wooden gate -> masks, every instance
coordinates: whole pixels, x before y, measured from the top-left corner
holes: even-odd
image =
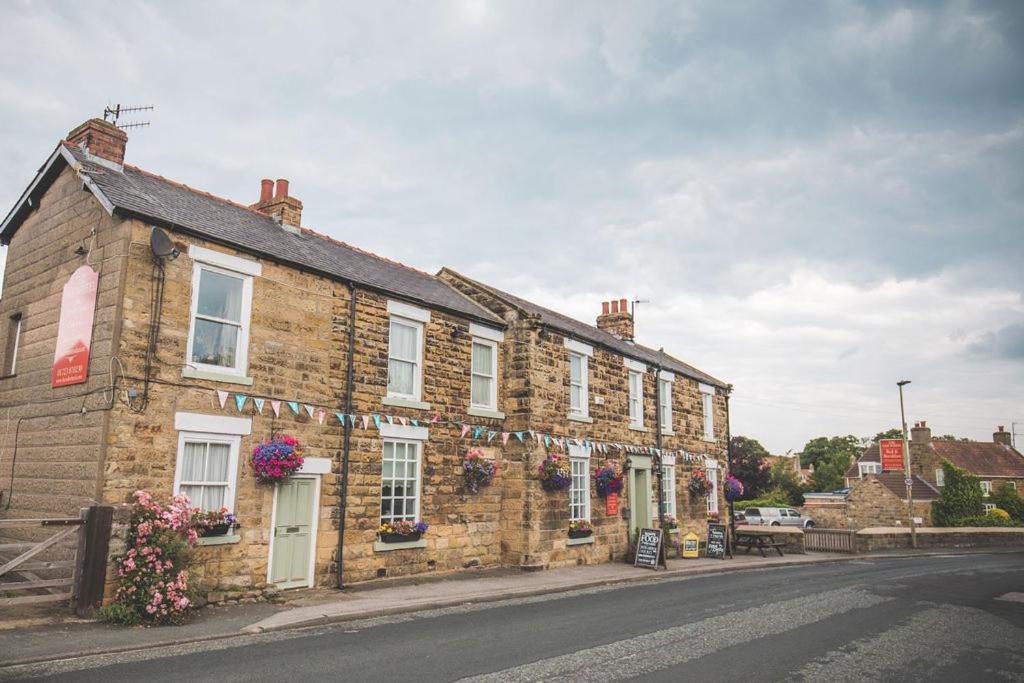
[[[79,517],[38,519],[0,519],[0,529],[43,529],[52,533],[44,540],[37,542],[0,543],[0,606],[66,602],[71,601],[80,614],[86,613],[102,600],[113,510],[109,507],[94,506],[82,509]],[[62,543],[69,544],[77,534],[76,550],[72,558],[45,560],[38,557],[48,550],[55,549]],[[35,573],[43,572],[46,576]]]
[[[854,539],[855,531],[844,529],[830,529],[814,527],[804,529],[804,540],[805,550],[810,551],[836,552],[855,553]]]

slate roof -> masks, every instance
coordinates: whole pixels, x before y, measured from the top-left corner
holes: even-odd
[[[947,459],[954,465],[979,476],[1024,478],[1024,455],[1004,444],[992,442],[961,442],[932,440],[931,448],[942,458]]]
[[[880,463],[880,450],[878,444],[873,444],[865,449],[862,454],[851,466],[846,472],[844,476],[849,479],[855,479],[860,477],[858,464],[862,462],[875,462]]]
[[[435,276],[370,253],[305,229],[299,235],[286,231],[270,217],[240,205],[126,164],[122,173],[89,160],[79,147],[63,143],[87,175],[118,213],[137,217],[275,261],[431,306],[494,325],[503,326],[500,318],[461,294]],[[17,227],[17,222],[6,229],[2,240],[8,243]]]
[[[877,477],[880,482],[902,500],[906,500],[906,489],[904,473],[900,472],[884,472],[880,474],[870,475]],[[912,494],[915,501],[933,500],[938,498],[940,494],[939,490],[917,475],[913,475]]]
[[[625,341],[601,329],[536,304],[488,285],[456,273],[460,277],[490,292],[498,298],[528,314],[539,316],[544,325],[578,340],[601,346],[620,354],[653,366],[660,364],[661,368],[723,389],[729,387],[726,383],[668,354],[637,344]]]

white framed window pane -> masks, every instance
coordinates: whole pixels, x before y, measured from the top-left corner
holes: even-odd
[[[419,481],[418,444],[406,442],[385,441],[382,465],[382,478],[381,521],[405,520],[416,521],[417,517]]]
[[[208,511],[218,511],[224,506],[225,496],[227,490],[227,486],[205,486],[204,491],[202,509]]]
[[[416,366],[414,363],[393,359],[389,359],[388,387],[388,391],[399,394],[412,395],[414,391],[414,374]]]
[[[575,384],[582,384],[582,357],[577,354],[570,354],[570,381]]]
[[[472,390],[471,401],[474,405],[483,406],[487,406],[491,405],[491,390],[493,379],[489,377],[485,377],[478,375],[473,375],[472,380]]]
[[[416,361],[418,357],[416,346],[417,335],[417,331],[414,327],[392,320],[390,324],[390,357],[410,361]]]
[[[230,457],[230,447],[228,444],[212,443],[208,445],[205,481],[210,482],[227,482]]]
[[[493,376],[494,372],[493,363],[493,348],[492,346],[474,342],[472,346],[472,373],[488,376]]]
[[[717,469],[712,467],[706,469],[706,473],[708,481],[713,487],[712,492],[707,498],[707,508],[709,513],[717,513],[719,509],[718,502]]]
[[[180,477],[182,481],[193,482],[200,482],[204,480],[206,447],[206,443],[196,442],[186,442],[182,456]]]
[[[702,404],[704,420],[704,432],[705,438],[713,438],[714,432],[713,424],[714,420],[713,415],[713,404],[712,395],[705,392],[702,396]]]
[[[667,465],[662,468],[663,477],[662,486],[663,484],[661,507],[662,514],[668,514],[674,517],[676,515],[675,494],[675,466]]]
[[[231,368],[235,367],[238,342],[239,327],[233,324],[219,322],[197,318],[195,322],[192,355],[192,362]]]
[[[571,459],[570,512],[571,521],[589,519],[589,462],[584,459]]]
[[[582,386],[570,386],[570,407],[573,412],[580,412],[582,409]]]
[[[240,323],[241,319],[243,288],[243,279],[208,270],[204,268],[201,272],[197,302],[197,314]]]

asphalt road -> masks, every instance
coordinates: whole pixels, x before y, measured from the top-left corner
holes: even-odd
[[[153,651],[103,656],[25,667],[17,673],[76,681],[154,680],[277,681],[331,680],[408,682],[469,680],[494,681],[574,680],[593,682],[640,677],[649,680],[829,681],[902,680],[955,681],[1024,680],[1024,552],[860,561],[723,574],[600,589],[355,622],[297,632],[269,634]]]

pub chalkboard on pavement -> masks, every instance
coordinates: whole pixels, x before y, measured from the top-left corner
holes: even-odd
[[[634,566],[650,568],[656,570],[659,563],[662,540],[662,533],[661,529],[642,528],[639,533],[634,564]]]
[[[724,524],[708,523],[708,535],[706,547],[706,557],[711,558],[724,559],[726,551],[726,527]]]

